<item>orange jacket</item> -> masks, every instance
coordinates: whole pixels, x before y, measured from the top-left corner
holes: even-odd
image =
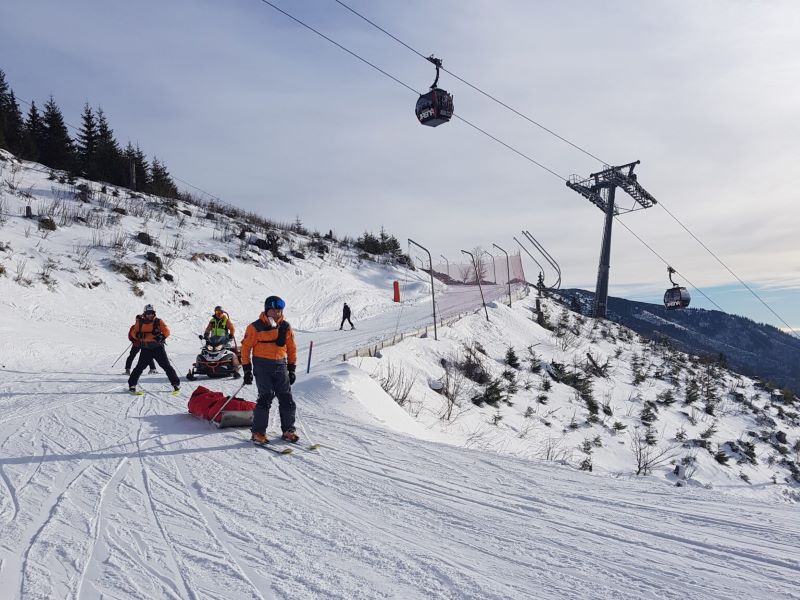
[[[129,337],[134,344],[146,347],[161,342],[155,338],[159,335],[165,338],[169,337],[170,331],[165,322],[161,319],[147,320],[140,315],[136,317],[136,321],[129,331]]]
[[[297,359],[296,346],[293,331],[288,322],[281,318],[277,321],[277,327],[272,327],[265,313],[263,311],[258,320],[248,325],[241,346],[241,363],[248,366],[251,362],[251,352],[253,358],[261,358],[276,361],[286,359],[288,364],[295,365]],[[285,340],[284,345],[278,345],[281,328],[285,330]]]

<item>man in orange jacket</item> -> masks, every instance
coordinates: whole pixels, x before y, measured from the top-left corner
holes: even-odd
[[[142,315],[138,316],[130,334],[138,341],[141,348],[141,353],[137,364],[128,380],[129,390],[135,392],[139,378],[147,365],[152,359],[162,367],[175,391],[180,390],[180,379],[168,359],[164,345],[166,338],[170,336],[170,331],[166,324],[163,320],[156,318],[156,313],[152,305],[148,304],[145,307]]]
[[[141,351],[141,346],[138,339],[134,335],[134,331],[136,327],[136,323],[129,328],[128,338],[131,343],[131,349],[129,355],[126,360],[125,367],[125,373],[129,375],[131,374],[131,368],[136,355]],[[151,358],[148,364],[149,368],[149,373],[153,374],[157,373],[154,360]],[[136,320],[138,322],[142,318],[141,315],[137,315]]]
[[[283,317],[284,301],[276,296],[270,296],[265,301],[265,307],[258,320],[248,325],[241,346],[241,360],[244,372],[244,384],[251,385],[255,374],[258,391],[258,399],[254,414],[252,429],[252,441],[259,445],[267,443],[266,431],[268,424],[269,412],[274,396],[278,397],[281,426],[283,439],[292,442],[298,441],[299,437],[295,431],[296,406],[291,393],[291,386],[296,380],[296,364],[297,356],[294,335],[290,325]]]

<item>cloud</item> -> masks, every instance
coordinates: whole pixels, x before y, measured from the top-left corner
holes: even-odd
[[[121,139],[138,141],[146,152],[160,156],[175,174],[238,205],[287,222],[299,214],[307,226],[352,235],[384,226],[400,238],[412,237],[449,256],[477,244],[515,246],[511,236],[529,228],[563,265],[565,284],[594,287],[604,215],[556,178],[457,121],[434,129],[418,126],[413,114],[415,95],[259,2],[145,1],[110,6],[99,0],[71,3],[48,0],[35,3],[5,3],[0,21],[0,55],[14,59],[2,65],[19,96],[41,100],[52,92],[73,122],[85,100],[103,105]],[[435,4],[436,18],[428,18],[430,2],[372,3],[353,0],[352,5],[424,53],[442,57],[446,67],[616,165],[640,158],[639,181],[746,280],[792,292],[799,278],[794,225],[800,221],[800,200],[792,175],[800,157],[800,85],[795,23],[800,19],[800,4],[791,2],[549,3],[505,0],[491,3],[444,1]],[[508,112],[444,73],[439,84],[454,93],[457,112],[565,176],[597,171],[601,164]],[[432,66],[332,2],[278,3],[422,92],[433,80]],[[734,279],[658,207],[622,218],[692,282],[704,287],[726,285]],[[644,285],[655,291],[667,285],[665,265],[615,224],[611,278],[612,294]]]

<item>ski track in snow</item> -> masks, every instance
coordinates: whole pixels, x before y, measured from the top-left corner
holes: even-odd
[[[67,405],[54,398],[37,413],[2,424],[3,536],[1,557],[3,597],[20,598],[426,598],[736,598],[755,597],[794,598],[800,562],[794,558],[799,540],[792,507],[728,506],[712,494],[693,492],[673,502],[663,488],[642,486],[479,451],[468,451],[415,439],[360,422],[319,389],[297,390],[303,425],[322,448],[280,457],[249,445],[241,432],[218,430],[185,414],[185,397],[170,397],[164,384],[143,380],[144,397],[117,393],[107,381]],[[85,384],[50,383],[44,375],[35,390],[76,389]]]

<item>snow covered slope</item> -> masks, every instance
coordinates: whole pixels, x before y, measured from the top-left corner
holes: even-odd
[[[628,477],[638,471],[652,473],[667,485],[703,486],[744,496],[794,501],[800,500],[800,473],[795,469],[800,448],[800,420],[796,403],[722,367],[647,341],[621,326],[577,315],[554,301],[543,300],[544,309],[553,323],[546,329],[530,319],[535,304],[531,297],[510,307],[494,302],[488,323],[481,311],[440,330],[440,342],[414,338],[381,352],[381,358],[361,358],[351,361],[370,374],[418,420],[449,443],[538,460],[548,460],[614,476]],[[674,477],[676,464],[684,467],[686,477]],[[512,366],[507,360],[511,348],[519,364]],[[495,402],[491,395],[492,382],[499,392]],[[633,441],[647,438],[652,443],[641,446]]]
[[[481,359],[495,376],[508,343],[521,351],[532,343],[541,357],[568,365],[589,348],[598,359],[644,353],[644,346],[618,329],[610,332],[616,340],[583,342],[529,325],[531,301],[489,307],[492,328],[477,314],[441,331],[442,342],[414,338],[382,351],[383,359],[338,360],[343,352],[426,321],[428,289],[417,274],[357,259],[333,247],[321,259],[303,236],[287,235],[280,244],[291,264],[241,242],[220,217],[210,220],[194,206],[179,204],[173,214],[135,209],[141,199],[94,195],[89,203],[65,197],[60,204],[87,221],[55,218],[57,229],[46,235],[34,221],[16,216],[29,202],[37,215],[46,214],[68,189],[27,164],[13,172],[7,162],[0,173],[4,277],[0,276],[0,550],[0,598],[264,598],[499,598],[798,598],[800,528],[796,504],[756,495],[720,493],[722,485],[676,487],[662,475],[635,478],[609,432],[593,455],[597,469],[591,473],[541,459],[526,440],[505,431],[523,430],[527,402],[542,378],[534,373],[531,391],[521,385],[513,407],[502,406],[498,426],[483,423],[498,410],[461,403],[460,416],[444,424],[424,379],[442,377],[441,359],[479,338],[488,356]],[[311,374],[301,373],[294,389],[302,439],[322,443],[321,449],[280,456],[251,445],[242,431],[216,429],[187,415],[186,400],[195,384],[185,383],[183,397],[171,397],[164,375],[143,376],[144,397],[125,394],[125,377],[111,364],[124,348],[127,326],[145,302],[153,302],[175,333],[167,350],[182,373],[197,352],[195,335],[213,304],[222,303],[241,326],[257,316],[265,295],[282,294],[302,348],[315,341]],[[419,376],[404,407],[399,406],[374,379],[393,361]],[[340,302],[346,299],[356,311],[357,331],[337,331]],[[574,392],[553,381],[547,406],[567,406]],[[620,384],[632,375],[614,362],[610,378],[598,378],[596,390]],[[458,290],[441,289],[441,305],[456,311],[468,304]],[[391,281],[400,280],[410,303],[393,306],[390,294]],[[615,418],[628,420],[623,403],[624,389],[614,390],[611,400]],[[160,240],[160,246],[136,245],[128,240],[145,230]],[[141,272],[146,251],[157,252],[163,267]],[[648,397],[662,388],[650,372],[642,385]],[[573,406],[582,433],[587,410],[576,399]],[[237,386],[235,381],[217,381],[211,386],[230,394]],[[537,432],[560,427],[555,418],[548,429],[537,412]],[[755,480],[752,487],[789,487]],[[583,436],[571,431],[566,448]],[[314,258],[291,257],[291,249]],[[706,484],[705,471],[694,478]]]

